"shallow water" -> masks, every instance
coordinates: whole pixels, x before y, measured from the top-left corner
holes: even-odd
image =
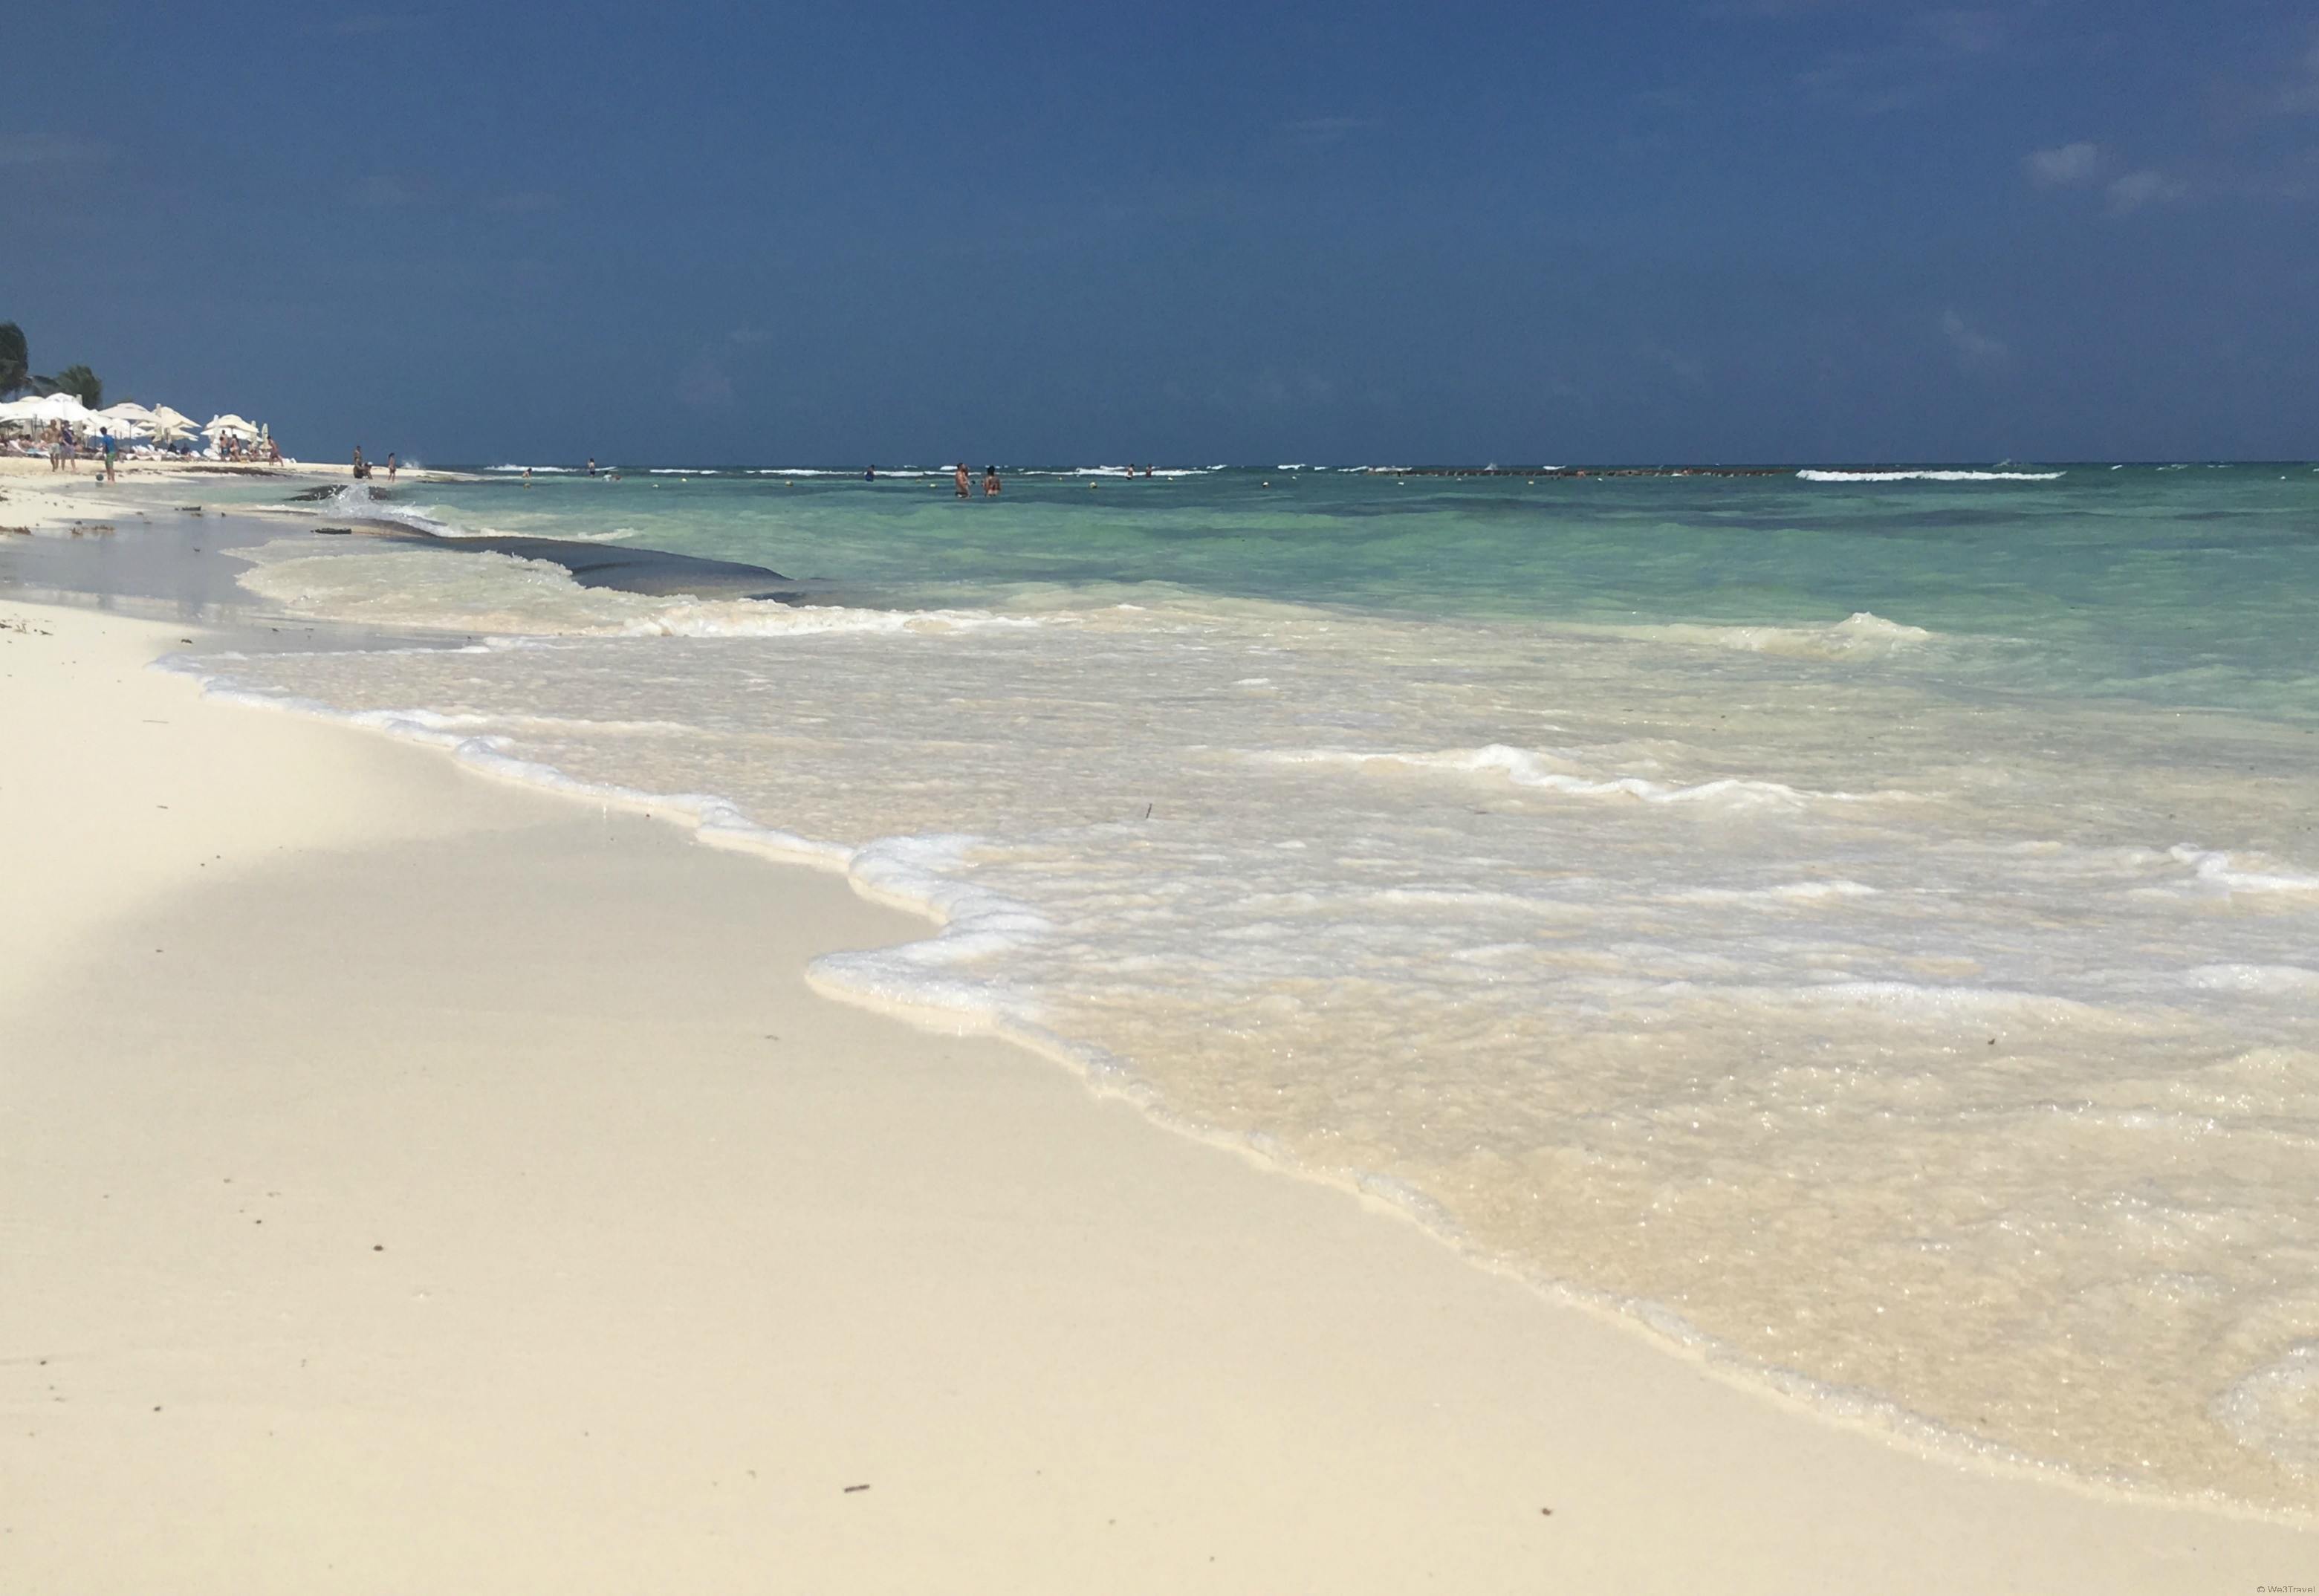
[[[616,537],[829,579],[848,601],[809,610],[579,590],[555,570],[496,556],[285,538],[245,582],[291,610],[499,635],[475,647],[202,661],[237,689],[361,713],[547,780],[688,798],[720,835],[813,849],[949,920],[927,942],[823,961],[825,985],[1047,1039],[1170,1115],[1395,1197],[1481,1252],[1629,1311],[1792,1389],[1954,1444],[2164,1489],[2279,1506],[2319,1503],[2319,476],[2307,468],[2073,469],[2049,478],[1454,480],[1275,471],[1139,479],[1015,475],[999,503],[953,503],[945,480],[690,476],[424,486],[385,507],[456,530]]]

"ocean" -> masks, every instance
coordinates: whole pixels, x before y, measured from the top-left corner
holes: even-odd
[[[407,646],[187,658],[218,691],[358,717],[507,774],[687,818],[708,842],[813,860],[931,916],[925,941],[821,960],[817,985],[943,1026],[997,1028],[1062,1059],[1165,1120],[1395,1203],[1474,1256],[1649,1327],[1738,1375],[1931,1446],[2166,1494],[2310,1510],[2319,1482],[2319,471],[2297,465],[2010,465],[1756,476],[1439,476],[1318,468],[1007,471],[1004,498],[956,502],[947,472],[537,472],[347,489],[328,519],[396,519],[436,532],[609,540],[767,566],[811,583],[808,605],[583,589],[557,566],[428,546],[284,533],[242,579],[269,607],[396,630]]]

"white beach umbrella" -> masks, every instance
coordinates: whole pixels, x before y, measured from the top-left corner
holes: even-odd
[[[119,428],[134,428],[140,431],[150,429],[156,419],[155,412],[131,401],[123,401],[106,408],[98,413],[104,420]]]
[[[77,428],[90,425],[97,420],[95,414],[88,410],[77,396],[68,393],[55,393],[35,401],[32,417],[36,421],[44,422],[59,420],[69,423]]]
[[[197,433],[199,428],[191,418],[165,404],[154,408],[152,411],[151,431],[156,439],[165,443],[173,443]]]
[[[228,434],[235,434],[247,437],[254,438],[258,436],[257,428],[236,414],[228,413],[213,417],[201,430],[214,437]]]

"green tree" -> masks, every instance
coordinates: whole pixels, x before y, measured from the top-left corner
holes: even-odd
[[[58,390],[78,396],[84,405],[92,410],[102,409],[103,387],[101,379],[86,365],[75,365],[58,372],[53,379]]]
[[[30,382],[29,355],[26,338],[20,327],[12,322],[0,323],[0,396],[24,386]]]

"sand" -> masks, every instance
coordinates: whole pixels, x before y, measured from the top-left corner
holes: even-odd
[[[2154,1506],[1924,1457],[1723,1379],[1656,1343],[1468,1264],[1388,1210],[1160,1129],[1048,1062],[993,1041],[939,1036],[813,995],[801,972],[815,953],[918,935],[919,922],[860,900],[837,879],[703,848],[661,823],[494,782],[436,753],[332,724],[213,702],[145,663],[201,633],[171,622],[0,598],[0,1590],[14,1592],[1227,1591],[2211,1591],[2319,1582],[2319,1532],[2217,1513]]]

